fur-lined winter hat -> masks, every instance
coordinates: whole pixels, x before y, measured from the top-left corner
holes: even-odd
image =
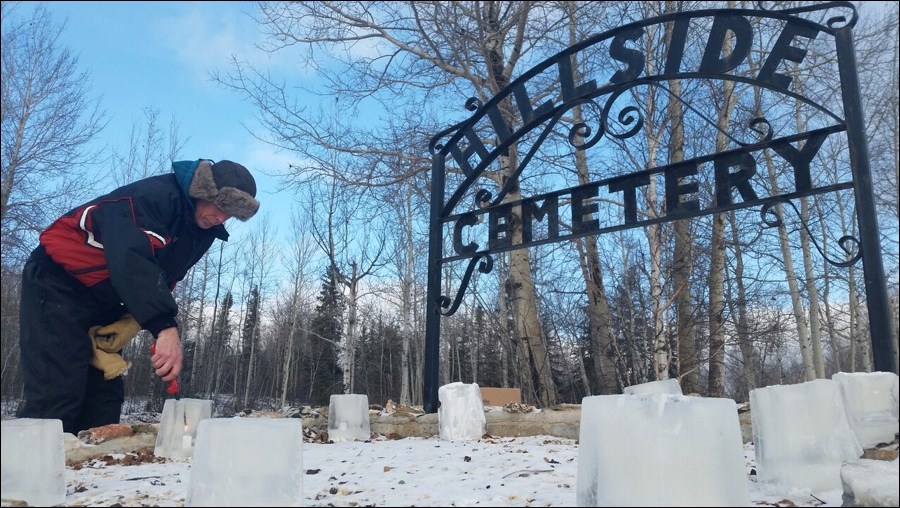
[[[255,199],[256,193],[256,184],[252,175],[243,165],[227,160],[218,161],[214,164],[208,160],[201,160],[191,181],[188,192],[191,197],[208,201],[215,203],[221,210],[242,221],[248,221],[257,211],[261,204]]]

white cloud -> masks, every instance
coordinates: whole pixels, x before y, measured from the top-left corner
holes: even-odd
[[[289,171],[289,166],[298,164],[298,159],[295,154],[285,151],[278,151],[272,146],[258,140],[245,150],[247,158],[245,165],[250,168],[264,172],[271,175],[281,175]]]
[[[257,8],[253,2],[183,2],[176,13],[161,22],[165,43],[176,59],[187,67],[196,70],[195,78],[206,81],[210,70],[217,69],[225,70],[233,57],[256,68],[281,73],[294,73],[305,71],[297,62],[292,62],[289,53],[281,52],[273,54],[260,50],[257,46],[263,39],[260,25],[249,16]]]

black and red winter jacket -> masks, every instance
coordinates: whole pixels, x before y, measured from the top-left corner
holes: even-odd
[[[174,173],[151,177],[126,185],[76,208],[58,219],[40,235],[40,242],[49,257],[90,290],[101,302],[113,305],[122,303],[141,325],[155,336],[162,330],[176,325],[177,306],[172,293],[176,283],[184,278],[187,272],[208,250],[216,238],[227,240],[229,235],[223,225],[205,230],[196,225],[194,217],[195,204],[186,192],[199,161],[181,161],[173,164]]]

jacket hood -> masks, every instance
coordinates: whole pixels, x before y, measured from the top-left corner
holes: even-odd
[[[184,196],[190,210],[193,214],[196,208],[194,199],[190,198],[189,188],[194,175],[199,164],[204,159],[199,159],[194,161],[177,161],[172,163],[172,168],[180,189]]]

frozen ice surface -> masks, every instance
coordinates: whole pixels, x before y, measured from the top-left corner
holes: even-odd
[[[579,441],[576,496],[578,506],[749,506],[750,502],[740,429],[735,402],[731,399],[688,397],[681,395],[651,393],[634,395],[607,395],[591,396],[583,398]]]
[[[667,394],[682,395],[683,393],[679,383],[676,379],[670,379],[648,382],[626,387],[623,390],[623,394],[627,394],[631,395],[636,394],[659,393]]]
[[[335,394],[330,397],[328,416],[328,436],[331,441],[342,442],[358,440],[364,441],[370,439],[371,435],[370,425],[368,396],[357,394]]]
[[[193,457],[186,501],[186,506],[301,506],[303,502],[302,491],[303,474],[302,461],[302,420],[295,418],[216,418],[202,420],[199,424],[195,449]]]
[[[758,482],[764,489],[772,492],[791,488],[814,492],[818,492],[841,488],[840,469],[843,461],[858,461],[863,451],[852,431],[837,383],[826,378],[792,385],[776,385],[750,390],[751,415]]]
[[[474,383],[468,384],[460,382],[454,382],[439,387],[438,395],[440,403],[438,410],[439,435],[442,440],[455,441],[477,440],[482,438],[486,431],[486,419],[480,389],[478,385]]]
[[[890,372],[872,372],[848,373],[838,372],[831,377],[839,386],[852,430],[863,448],[873,447],[880,443],[892,441],[900,428],[900,405],[898,399],[898,374]]]
[[[66,495],[65,468],[65,457],[62,422],[58,419],[44,419],[22,418],[2,421],[2,483],[2,499],[7,500],[17,500],[26,502],[30,506],[51,506],[64,504]]]
[[[892,461],[863,459],[858,462],[843,464],[840,472],[843,485],[843,506],[892,507],[900,506],[900,463],[896,459]]]

